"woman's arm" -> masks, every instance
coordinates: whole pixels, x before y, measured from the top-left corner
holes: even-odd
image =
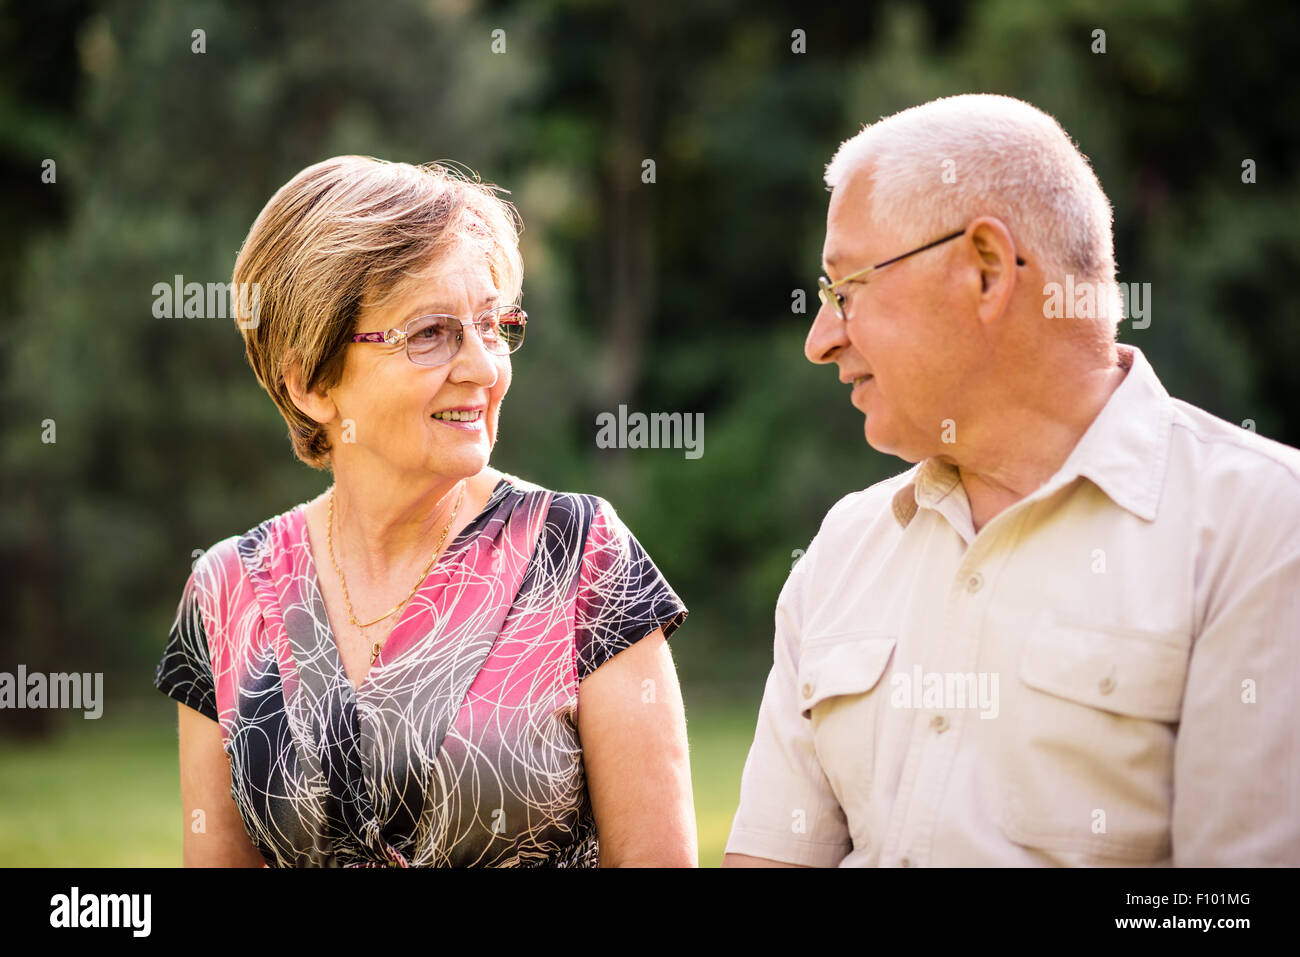
[[[587,781],[599,838],[601,866],[652,866],[693,867],[698,865],[698,849],[683,701],[667,642],[660,628],[612,657],[582,681],[579,687],[578,724]]]
[[[180,782],[184,826],[183,866],[246,867],[262,867],[266,863],[249,839],[232,797],[229,759],[224,751],[218,722],[178,702]]]

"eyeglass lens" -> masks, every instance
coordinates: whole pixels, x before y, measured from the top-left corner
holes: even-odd
[[[411,360],[419,364],[436,365],[448,361],[457,353],[463,340],[463,323],[457,317],[436,315],[418,318],[408,329],[407,350]],[[486,351],[501,356],[516,350],[523,341],[524,323],[522,311],[516,307],[504,307],[487,312],[476,321]]]

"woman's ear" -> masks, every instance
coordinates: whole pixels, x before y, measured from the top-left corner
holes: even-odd
[[[338,416],[337,406],[324,389],[318,387],[310,391],[304,391],[301,366],[296,356],[288,353],[281,362],[281,375],[290,398],[302,413],[322,425],[326,425]]]

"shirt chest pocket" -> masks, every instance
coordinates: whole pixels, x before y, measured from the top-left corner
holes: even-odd
[[[1001,826],[1009,839],[1029,847],[1131,861],[1157,861],[1169,856],[1173,757],[1189,652],[1189,640],[1177,634],[1108,629],[1047,621],[1028,635],[1021,650],[1013,696],[990,731],[1001,792]]]
[[[858,806],[870,791],[881,712],[889,697],[881,681],[894,652],[896,638],[869,631],[813,636],[802,648],[797,672],[800,715],[810,722],[814,744],[821,766],[843,808]]]

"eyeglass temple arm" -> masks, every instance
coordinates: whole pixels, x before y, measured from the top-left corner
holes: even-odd
[[[938,245],[956,238],[964,234],[965,228],[942,237],[915,249],[877,264],[871,268],[878,269]]]
[[[965,233],[965,229],[962,229],[940,238],[909,252],[875,265],[872,269],[877,269],[910,256],[961,236]],[[1017,266],[1025,266],[1025,260],[1017,254],[1016,261]]]
[[[864,269],[832,284],[832,289],[848,281],[868,274],[879,269],[958,237],[964,234],[965,228],[942,237],[915,249]],[[1017,266],[1025,266],[1025,260],[1018,255],[1016,261]]]

